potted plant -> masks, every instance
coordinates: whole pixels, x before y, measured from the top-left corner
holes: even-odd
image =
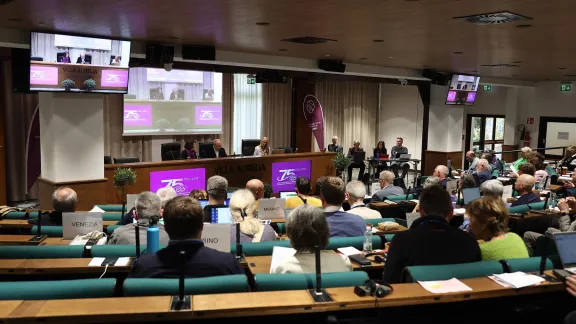
[[[61,82],[61,84],[65,89],[65,91],[71,91],[71,89],[75,87],[75,83],[74,81],[70,79],[66,79]]]
[[[114,173],[114,178],[113,185],[118,189],[121,194],[122,204],[122,215],[124,215],[126,202],[125,195],[125,186],[132,185],[136,183],[136,172],[130,168],[117,168]]]
[[[96,81],[92,79],[88,79],[84,81],[84,87],[88,90],[86,91],[91,91],[96,85]]]
[[[266,183],[264,183],[264,198],[271,198],[273,193],[273,188],[270,184]]]
[[[338,152],[333,160],[334,166],[335,167],[337,172],[337,176],[341,176],[343,171],[347,169],[348,167],[352,162],[343,152]]]
[[[181,130],[187,130],[189,127],[191,123],[190,119],[186,117],[183,117],[179,119],[178,122],[179,125]]]
[[[166,129],[170,124],[170,123],[167,119],[163,118],[160,119],[156,121],[156,125],[159,129],[161,131],[165,131]]]

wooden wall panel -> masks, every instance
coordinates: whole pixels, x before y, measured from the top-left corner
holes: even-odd
[[[515,161],[520,157],[519,153],[503,153],[502,156],[503,160],[507,162],[507,163],[511,163]],[[504,151],[519,150],[518,145],[503,145],[502,147],[502,151]]]
[[[293,103],[293,109],[295,109],[295,125],[293,128],[296,132],[296,147],[299,153],[308,152],[312,152],[312,139],[313,137],[312,132],[308,125],[303,113],[302,107],[305,96],[310,94],[315,95],[315,84],[306,79],[294,79],[293,84],[296,94],[296,99]]]
[[[436,166],[441,165],[446,165],[448,158],[451,158],[452,162],[453,169],[462,168],[462,160],[463,152],[461,151],[446,152],[432,151],[427,151],[424,152],[425,158],[425,164],[423,167],[423,176],[431,176],[433,173]]]
[[[78,200],[77,211],[87,211],[92,209],[94,205],[105,203],[107,190],[106,184],[108,179],[99,179],[78,181],[60,182],[54,182],[44,178],[38,177],[40,204],[40,208],[44,210],[52,210],[52,203],[51,201],[53,192],[58,188],[63,187],[69,187],[77,192]]]

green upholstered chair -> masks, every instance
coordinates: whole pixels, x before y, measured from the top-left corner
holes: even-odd
[[[540,257],[546,253],[548,259],[553,263],[554,268],[559,269],[563,268],[562,262],[561,262],[555,241],[544,236],[540,236],[536,241],[534,252],[534,257]]]
[[[374,226],[377,226],[379,223],[388,221],[391,222],[395,222],[397,221],[393,218],[379,218],[375,219],[365,219],[366,224],[370,224]]]
[[[121,227],[125,225],[111,225],[106,228],[106,232],[108,236],[112,235],[116,229]]]
[[[119,222],[121,220],[122,216],[120,213],[114,213],[116,214],[110,213],[102,213],[103,221],[115,221]]]
[[[393,201],[397,201],[406,200],[406,195],[395,195],[391,196],[385,197],[389,200]],[[409,194],[408,196],[408,200],[410,200],[415,199],[415,198],[414,194]]]
[[[354,237],[338,237],[330,238],[327,250],[335,250],[339,248],[352,246],[361,251],[363,250],[364,236],[358,236]],[[373,235],[372,239],[373,249],[378,249],[382,248],[382,242],[381,238],[377,235]]]
[[[246,243],[242,243],[243,252],[245,256],[259,256],[272,255],[272,253],[274,246],[291,247],[289,240],[278,240],[276,241],[264,241],[256,243],[252,243],[250,242]],[[235,242],[231,242],[231,253],[236,254],[236,246]]]
[[[491,174],[491,179],[497,179],[499,176],[499,171],[500,171],[497,167],[497,165],[493,164],[491,164],[492,169]]]
[[[110,278],[102,279],[86,279],[53,281],[22,281],[0,282],[0,300],[38,300],[61,299],[96,298],[113,297],[116,283],[116,279]]]
[[[286,233],[286,227],[285,223],[276,223],[278,228],[279,233],[277,234],[282,235]]]
[[[519,205],[521,206],[510,207],[509,209],[509,213],[527,213],[529,211],[529,207],[528,209],[527,205]]]
[[[540,210],[544,209],[544,202],[540,202],[538,203],[534,203],[527,205],[533,210]]]
[[[100,208],[106,212],[121,212],[122,210],[122,205],[95,205]],[[127,205],[125,208],[125,212],[129,211],[130,209]]]
[[[532,257],[530,258],[506,259],[501,261],[504,271],[510,273],[519,271],[526,272],[538,272],[540,267],[541,257]],[[546,265],[545,270],[551,270],[555,268],[551,260],[546,259]]]
[[[28,214],[27,212],[22,212],[15,211],[8,213],[5,217],[4,215],[4,219],[21,220],[26,219],[26,218]]]
[[[136,249],[135,245],[94,245],[91,250],[91,257],[115,257],[117,258],[122,257],[136,257]],[[143,243],[140,247],[141,254],[146,254],[147,245]],[[166,247],[166,245],[160,245],[160,249]]]
[[[550,184],[557,184],[558,180],[558,176],[559,177],[555,169],[550,166],[551,165],[546,165],[545,169],[548,174],[550,178]]]
[[[292,290],[297,290],[312,289],[316,288],[316,283],[315,274],[259,274],[255,276],[255,286],[257,291],[269,291]],[[363,271],[354,271],[352,272],[326,273],[322,274],[322,288],[351,287],[364,284],[369,279],[367,273]]]
[[[84,246],[76,245],[55,245],[53,246],[0,246],[0,259],[43,259],[66,258],[83,258]]]
[[[200,294],[211,294],[226,293],[249,292],[249,287],[246,275],[225,275],[223,276],[201,278],[193,278],[185,279],[185,294],[197,295]],[[178,295],[179,287],[178,279],[126,279],[124,282],[124,296],[163,296]]]
[[[571,189],[566,189],[567,195],[568,196],[576,197],[576,188],[569,188]]]
[[[49,237],[63,237],[63,227],[61,226],[41,226],[41,235],[46,235]],[[37,233],[37,227],[36,225],[32,227],[31,233]]]
[[[448,280],[452,278],[462,279],[482,277],[494,274],[500,274],[504,272],[502,264],[497,261],[482,261],[477,262],[458,264],[425,266],[412,266],[404,268],[403,273],[403,282],[431,281],[442,280]]]

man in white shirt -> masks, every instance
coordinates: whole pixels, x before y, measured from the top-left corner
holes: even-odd
[[[364,184],[360,181],[352,181],[347,184],[346,189],[346,196],[351,208],[348,212],[360,216],[364,219],[372,219],[383,218],[378,211],[368,208],[363,202],[366,195],[366,189]]]

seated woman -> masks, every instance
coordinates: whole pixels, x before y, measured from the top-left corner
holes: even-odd
[[[199,189],[195,189],[190,192],[189,196],[195,199],[200,200],[204,200],[208,199],[208,195],[206,191],[204,190]]]
[[[315,246],[319,246],[323,250],[327,248],[329,240],[330,232],[323,209],[306,204],[302,204],[292,211],[286,219],[286,229],[291,245],[296,251],[295,255],[282,261],[278,266],[271,270],[271,273],[281,274],[288,273],[315,273]],[[329,251],[321,251],[321,264],[323,273],[352,271],[352,267],[349,258],[341,254]]]
[[[485,241],[479,245],[483,260],[499,260],[515,258],[525,258],[529,257],[527,249],[522,238],[516,234],[511,232],[507,232],[509,215],[506,207],[501,198],[484,197],[474,200],[467,205],[466,209],[466,213],[470,218],[470,230],[478,240]]]
[[[264,225],[255,217],[256,207],[256,199],[250,191],[246,189],[242,189],[234,192],[230,200],[229,207],[233,222],[236,223],[240,223],[240,242],[250,242],[273,241],[277,239],[277,235],[273,228],[269,225]],[[236,242],[236,226],[231,226],[231,242]]]
[[[461,189],[477,187],[475,179],[472,174],[466,174],[462,176],[461,177],[459,181],[459,188],[461,191]]]
[[[532,154],[532,149],[529,147],[524,147],[521,149],[520,158],[521,159],[516,160],[513,164],[516,169],[518,169],[518,167],[520,164],[528,162],[528,157],[531,152]]]
[[[267,137],[263,137],[260,143],[260,145],[256,146],[254,152],[253,156],[266,156],[271,154],[271,151],[269,145],[269,141]]]
[[[379,141],[376,148],[374,148],[373,152],[373,156],[376,160],[383,156],[387,154],[387,150],[385,146],[385,142],[383,141]],[[378,178],[380,172],[386,169],[387,164],[385,163],[387,162],[379,162],[376,166],[376,173],[375,178]]]
[[[535,170],[534,176],[535,178],[535,189],[540,190],[549,187],[550,183],[550,177],[546,169],[546,165],[542,162],[544,162],[544,156],[540,153],[534,153],[529,161],[530,164],[534,166]],[[543,182],[546,181],[546,183]]]
[[[186,142],[184,146],[184,150],[181,152],[180,157],[182,159],[198,159],[197,154],[197,153],[194,149],[194,147],[196,143],[195,139],[193,142]]]

